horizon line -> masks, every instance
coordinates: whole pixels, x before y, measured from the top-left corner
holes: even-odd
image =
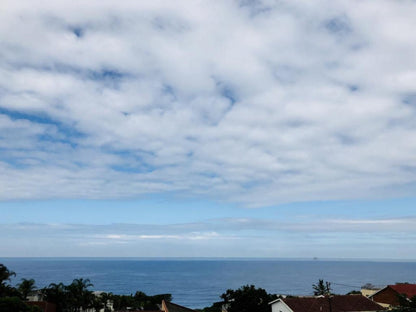
[[[416,259],[379,258],[341,258],[311,257],[313,258],[307,257],[172,257],[152,257],[130,256],[124,256],[120,257],[116,256],[100,256],[96,257],[92,256],[8,256],[4,257],[0,257],[0,259],[16,259],[20,260],[28,259],[39,260],[43,259],[48,260],[128,260],[147,261],[151,260],[156,261],[257,261],[309,261],[313,262],[326,261],[353,262],[416,262]]]

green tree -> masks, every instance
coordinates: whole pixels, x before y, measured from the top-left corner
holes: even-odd
[[[74,279],[72,283],[64,288],[68,293],[68,302],[70,309],[74,312],[78,312],[82,309],[84,310],[91,307],[93,303],[94,297],[92,293],[88,288],[93,286],[89,279],[79,278],[81,279]]]
[[[51,283],[47,288],[43,288],[41,291],[44,296],[44,299],[49,302],[55,303],[57,307],[57,312],[62,312],[66,310],[68,300],[65,285],[62,283]]]
[[[20,295],[18,291],[13,287],[9,285],[10,280],[11,282],[11,277],[12,277],[16,276],[15,272],[9,270],[7,267],[2,264],[0,264],[0,297],[17,297]]]
[[[0,284],[5,286],[6,282],[10,282],[12,276],[16,276],[15,272],[11,271],[5,266],[2,264],[0,264]]]
[[[222,311],[222,307],[224,303],[221,301],[222,302],[217,302],[213,303],[210,307],[206,307],[201,310],[203,312],[220,312]]]
[[[402,294],[401,293],[398,297],[399,301],[399,306],[392,309],[391,311],[394,312],[416,312],[416,296],[411,297],[413,298],[408,299],[406,295]]]
[[[0,298],[0,312],[41,312],[41,308],[34,306],[29,306],[24,303],[20,298],[16,297],[2,297],[4,298]]]
[[[93,308],[95,312],[100,312],[100,310],[104,308],[104,304],[99,296],[94,296],[91,303],[91,307]]]
[[[34,279],[27,279],[23,278],[22,280],[21,278],[21,283],[18,284],[18,290],[20,293],[24,301],[25,300],[26,300],[29,293],[35,290],[36,288]]]
[[[113,294],[111,293],[101,293],[99,297],[103,305],[104,311],[105,312],[109,312],[111,311],[108,305],[109,305],[109,303],[112,299],[113,298]]]
[[[261,288],[257,288],[253,285],[245,285],[236,290],[228,289],[225,293],[221,295],[224,303],[227,307],[227,312],[269,312],[270,308],[268,303],[276,298],[276,296],[268,294],[265,290]]]
[[[324,296],[329,296],[331,293],[331,283],[326,281],[325,283],[324,280],[320,279],[318,283],[319,284],[313,284],[312,287],[314,291],[314,295],[317,296],[323,295]]]

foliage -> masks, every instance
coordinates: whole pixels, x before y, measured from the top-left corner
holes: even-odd
[[[62,283],[57,284],[53,283],[49,285],[50,286],[41,290],[44,296],[46,301],[52,302],[57,305],[57,312],[78,312],[90,308],[96,308],[98,304],[93,293],[88,288],[93,286],[89,279],[74,279],[72,283],[68,285],[65,285]]]
[[[33,279],[27,279],[23,278],[22,280],[21,278],[21,283],[18,284],[18,290],[24,301],[27,298],[28,294],[36,289],[35,282],[35,280]]]
[[[171,294],[164,294],[149,296],[142,292],[138,291],[133,295],[112,295],[113,305],[116,310],[124,310],[128,308],[136,309],[153,310],[159,310],[158,304],[160,304],[162,300],[169,302],[173,299]]]
[[[265,290],[261,288],[257,288],[253,285],[245,285],[236,290],[228,289],[225,293],[221,295],[223,302],[226,306],[228,312],[269,312],[270,308],[268,303],[278,297],[274,295],[268,294]]]
[[[99,311],[104,308],[105,312],[110,312],[109,302],[113,300],[113,307],[117,310],[121,310],[129,308],[144,310],[159,310],[158,304],[163,300],[168,301],[172,300],[172,294],[164,294],[149,296],[142,292],[137,291],[135,295],[114,295],[110,293],[102,293],[96,296],[89,288],[93,286],[89,279],[78,278],[73,280],[68,286],[61,283],[52,283],[47,287],[40,290],[43,296],[43,300],[50,302],[55,303],[57,307],[57,312],[79,312],[88,309]],[[16,274],[0,263],[0,312],[30,312],[39,311],[38,307],[29,306],[24,303],[21,298],[25,299],[30,292],[36,289],[34,279],[22,279],[17,288],[13,287],[8,283]]]
[[[12,271],[10,271],[7,267],[2,264],[0,264],[0,297],[12,296],[16,296],[18,295],[16,290],[7,283],[11,281],[11,277],[17,275]]]
[[[400,295],[398,296],[399,302],[399,306],[392,309],[391,311],[394,312],[416,312],[416,296],[413,296],[413,297],[409,299],[404,295]]]
[[[23,301],[18,297],[3,297],[5,298],[0,298],[0,312],[41,312],[40,308],[34,306],[30,306],[26,305],[24,301]]]
[[[313,284],[312,287],[314,291],[314,295],[317,296],[324,295],[322,296],[327,296],[331,294],[331,283],[326,281],[325,283],[324,280],[320,279],[318,283],[319,284]]]
[[[219,302],[215,302],[212,306],[208,307],[205,307],[205,308],[200,311],[202,312],[220,312],[222,311],[222,307],[224,303],[221,301]]]

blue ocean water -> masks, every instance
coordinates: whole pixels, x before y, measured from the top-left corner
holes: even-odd
[[[0,263],[4,264],[11,270],[15,271],[17,275],[12,282],[16,284],[23,278],[34,278],[39,289],[54,282],[70,283],[75,278],[89,278],[94,285],[93,289],[121,294],[134,294],[138,289],[150,295],[165,293],[172,293],[174,302],[192,308],[199,308],[211,305],[214,301],[219,301],[219,296],[228,289],[235,289],[247,284],[253,284],[257,287],[265,288],[269,293],[300,295],[312,295],[312,285],[321,279],[331,282],[335,293],[343,294],[355,289],[359,290],[360,286],[369,283],[376,285],[384,285],[399,282],[416,282],[416,262],[381,262],[359,261],[337,261],[269,260],[161,260],[119,259],[45,258],[0,258]]]

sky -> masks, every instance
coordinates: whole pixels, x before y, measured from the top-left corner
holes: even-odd
[[[416,2],[410,0],[286,1],[282,0],[166,1],[110,1],[106,0],[18,1],[3,0],[0,14],[0,257],[78,256],[99,257],[234,257],[416,259],[416,40]]]

